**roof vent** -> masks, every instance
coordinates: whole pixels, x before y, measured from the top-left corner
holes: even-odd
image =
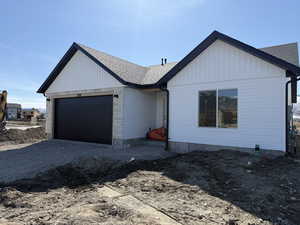
[[[164,60],[165,59],[161,58],[161,63],[162,67],[164,64]]]
[[[164,64],[167,64],[167,58],[164,59]]]

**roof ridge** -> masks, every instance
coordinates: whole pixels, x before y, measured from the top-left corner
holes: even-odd
[[[260,49],[253,46],[247,44],[243,42],[229,36],[225,34],[215,31],[217,34],[217,39],[219,39],[226,42],[231,44],[236,47],[240,48],[245,51],[249,53],[253,53],[251,50],[257,50],[261,55],[256,55],[255,56],[260,58],[263,59],[263,56],[261,57],[262,54],[263,55],[268,57],[277,60],[277,66],[283,66],[280,64],[285,64],[289,66],[287,67],[292,67],[287,69],[287,70],[293,68],[293,67],[300,71],[300,67],[289,62],[279,57],[275,56]],[[232,44],[233,42],[238,44]],[[268,61],[266,58],[265,61]],[[250,49],[250,52],[249,50]]]
[[[161,85],[168,82],[171,79],[188,64],[195,58],[204,51],[212,44],[218,39],[227,43],[231,45],[257,57],[263,60],[279,67],[286,70],[286,71],[291,72],[296,76],[300,76],[300,67],[289,62],[285,60],[270,54],[260,49],[254,47],[224,34],[217,31],[213,31],[210,35],[199,44],[191,51],[180,61],[169,71],[158,81],[154,85]]]
[[[154,65],[145,66],[148,68],[158,66],[163,66],[160,64],[152,64]],[[171,61],[173,62],[169,62],[163,65],[175,64],[173,63],[178,63],[178,61]]]
[[[286,70],[287,76],[300,76],[300,67],[288,61],[257,48],[230,37],[217,31],[214,31],[182,59],[178,62],[172,62],[165,64],[165,66],[156,65],[146,66],[142,66],[124,59],[120,58],[92,48],[85,45],[74,42],[49,75],[37,92],[40,93],[44,93],[79,49],[80,51],[88,57],[103,69],[124,85],[140,88],[147,88],[158,87],[165,84],[182,69],[202,52],[218,39],[223,41],[233,46],[265,61]]]
[[[127,63],[133,64],[133,65],[145,68],[148,68],[145,66],[143,66],[132,62],[125,59],[121,58],[117,56],[112,55],[102,51],[96,49],[80,43],[74,42],[76,44],[82,47],[88,48],[94,51],[96,51],[100,53],[114,58]]]
[[[275,45],[263,47],[257,48],[261,50],[267,48],[280,47],[289,45],[294,44],[296,44],[298,47],[298,42],[290,42],[290,43]]]

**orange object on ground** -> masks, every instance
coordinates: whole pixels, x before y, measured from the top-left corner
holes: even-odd
[[[157,128],[159,129],[155,129],[148,132],[147,136],[149,139],[161,141],[166,141],[166,129],[164,128]]]

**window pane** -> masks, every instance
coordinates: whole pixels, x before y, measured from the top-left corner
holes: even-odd
[[[237,121],[238,93],[237,89],[228,89],[224,90],[219,90],[218,93],[218,126],[222,128],[236,128],[237,126]]]
[[[199,126],[212,127],[216,127],[216,91],[203,91],[199,92]]]

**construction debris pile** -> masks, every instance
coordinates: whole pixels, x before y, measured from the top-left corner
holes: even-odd
[[[21,143],[25,143],[32,142],[40,140],[46,139],[46,136],[45,129],[41,127],[37,127],[39,128],[30,128],[25,130],[15,129],[10,129],[6,131],[2,134],[0,136],[0,142],[4,142]]]
[[[262,156],[229,150],[223,150],[216,152],[195,152],[166,159],[151,161],[133,161],[125,163],[97,159],[85,160],[52,169],[32,179],[26,179],[0,185],[0,224],[52,224],[71,224],[75,225],[84,224],[98,224],[125,225],[129,224],[152,225],[164,224],[175,225],[183,224],[196,225],[213,224],[236,225],[298,225],[300,220],[300,164],[297,160],[281,157],[266,158]]]

